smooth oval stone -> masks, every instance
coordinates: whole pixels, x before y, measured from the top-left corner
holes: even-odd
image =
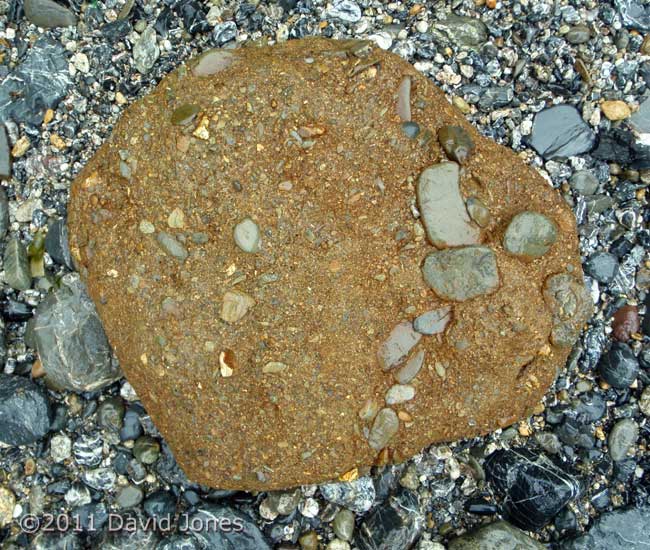
[[[38,27],[47,28],[51,28],[64,27],[76,25],[77,19],[73,12],[52,0],[25,0],[23,5],[25,14],[30,21]]]
[[[504,247],[510,254],[532,258],[540,257],[547,253],[551,246],[556,242],[558,235],[558,231],[555,223],[545,216],[536,212],[522,212],[514,217],[509,224],[504,237]]]
[[[200,56],[197,63],[193,67],[192,71],[195,76],[202,77],[208,77],[216,74],[228,68],[233,62],[235,58],[234,54],[227,50],[218,50],[214,49],[207,52]]]
[[[566,40],[571,44],[576,45],[582,44],[589,41],[591,37],[591,32],[589,28],[585,25],[578,25],[571,27],[565,36]]]
[[[503,550],[507,549],[518,550],[545,550],[546,547],[534,539],[530,537],[523,531],[511,525],[504,521],[497,521],[476,530],[453,539],[449,543],[448,550]]]
[[[470,220],[460,191],[459,180],[459,165],[451,162],[444,162],[425,169],[419,177],[417,187],[417,199],[422,219],[428,238],[433,245],[439,248],[444,248],[450,246],[458,246],[477,243],[480,236],[480,230]]]
[[[261,238],[259,229],[256,223],[249,218],[245,218],[235,226],[233,235],[236,245],[243,251],[249,253],[257,253],[260,249],[260,242]]]
[[[377,353],[380,365],[384,371],[389,370],[397,366],[403,361],[410,351],[420,340],[422,335],[414,330],[412,324],[407,321],[403,321],[396,326],[379,348]]]
[[[619,342],[614,342],[609,350],[601,356],[598,365],[598,370],[603,380],[615,388],[624,389],[630,386],[635,380],[639,371],[639,363],[631,347],[627,344]]]
[[[387,405],[391,405],[400,404],[412,400],[415,396],[415,390],[412,386],[406,385],[398,384],[391,387],[387,392],[385,400]]]
[[[185,125],[190,123],[196,116],[200,111],[200,106],[193,104],[184,104],[174,110],[171,116],[171,123],[175,125]]]
[[[429,311],[418,316],[414,321],[413,326],[416,331],[422,334],[429,335],[438,334],[443,332],[451,319],[451,314],[452,310],[451,306],[446,306],[438,309]]]
[[[499,277],[495,253],[490,248],[481,246],[471,246],[434,252],[428,255],[422,268],[424,277],[427,283],[440,298],[455,301],[464,301],[496,291],[499,285]]]
[[[593,195],[598,191],[599,185],[598,179],[590,172],[585,170],[581,170],[573,174],[569,181],[570,187],[575,191],[583,195]]]
[[[371,429],[368,440],[371,447],[377,451],[382,450],[397,433],[399,429],[399,420],[395,411],[389,408],[383,408],[376,416]]]
[[[639,426],[632,418],[626,418],[617,422],[612,428],[608,438],[608,442],[609,454],[613,461],[617,462],[626,458],[628,450],[634,445],[639,435]]]
[[[406,384],[413,380],[418,374],[424,364],[425,350],[420,350],[413,355],[405,364],[403,367],[396,371],[394,376],[395,380],[401,384]]]
[[[447,156],[452,160],[462,165],[468,160],[474,151],[475,145],[472,139],[465,129],[459,126],[444,126],[438,130],[438,139]]]
[[[402,129],[406,136],[411,139],[415,139],[419,135],[420,131],[420,126],[415,122],[410,121],[402,123]]]

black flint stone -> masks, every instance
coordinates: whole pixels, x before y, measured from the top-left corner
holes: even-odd
[[[544,455],[534,453],[524,448],[507,450],[497,450],[486,459],[485,468],[487,479],[494,491],[501,499],[501,511],[506,519],[522,529],[536,531],[544,527],[571,501],[579,494],[578,482]]]
[[[592,153],[592,157],[609,162],[615,162],[625,167],[629,167],[635,169],[645,169],[650,168],[650,147],[641,144],[637,142],[635,137],[630,130],[619,128],[614,128],[607,133],[599,135],[599,142],[596,148]]]

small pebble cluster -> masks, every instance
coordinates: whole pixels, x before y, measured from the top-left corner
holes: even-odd
[[[274,2],[171,0],[164,2],[105,0],[61,4],[48,0],[0,1],[0,235],[2,242],[0,421],[0,544],[5,548],[152,548],[170,550],[199,548],[406,549],[431,550],[485,547],[492,545],[537,549],[550,542],[560,548],[642,548],[650,538],[650,391],[649,250],[650,118],[650,14],[641,0],[512,2],[505,0],[469,0],[432,6],[410,1],[384,3],[374,0],[283,0]],[[484,437],[432,447],[404,464],[376,469],[371,475],[288,491],[252,494],[206,488],[188,482],[114,361],[94,309],[74,273],[64,224],[69,183],[109,133],[121,111],[190,55],[214,47],[226,47],[262,38],[277,42],[311,35],[339,38],[367,38],[405,58],[447,92],[451,100],[482,133],[511,147],[544,174],[573,208],[578,224],[588,292],[572,277],[560,274],[547,280],[543,296],[555,313],[551,339],[558,345],[574,341],[580,319],[595,312],[551,391],[526,421]],[[380,351],[386,369],[394,367],[396,386],[385,401],[403,399],[423,360],[412,341],[444,330],[453,313],[445,307],[397,326]],[[505,240],[514,253],[543,254],[554,238],[554,224],[525,212]],[[485,206],[470,200],[453,236],[467,240],[490,220]],[[369,406],[369,443],[379,448],[395,422],[393,409]],[[74,528],[28,533],[18,522],[28,514],[69,518]],[[179,529],[181,517],[201,523],[212,516],[242,523],[243,533]],[[232,235],[242,250],[253,253],[262,243],[255,221],[243,219]],[[245,295],[224,299],[223,320],[236,319],[252,306]],[[155,235],[162,250],[181,261],[188,251],[167,232]],[[406,102],[398,106],[406,135],[424,140],[426,131],[413,126]],[[133,531],[109,532],[109,516],[116,513],[135,522]],[[142,528],[146,519],[174,518],[172,531]],[[469,260],[490,254],[472,242],[462,242]],[[459,166],[472,151],[467,143],[448,157]],[[431,224],[425,228],[431,240],[453,238]],[[490,269],[480,281],[486,291],[495,283]],[[153,235],[155,226],[142,219],[139,231]],[[229,355],[221,355],[221,375],[228,376]],[[453,182],[454,164],[437,166]],[[189,107],[176,115],[179,124],[193,116]],[[449,128],[440,143],[460,141]],[[182,215],[171,213],[170,228],[182,223]],[[521,240],[522,228],[533,228],[532,239]],[[411,84],[405,79],[399,95],[406,98]],[[206,59],[201,71],[225,61]],[[121,168],[128,177],[128,157]],[[268,364],[271,373],[283,364]]]

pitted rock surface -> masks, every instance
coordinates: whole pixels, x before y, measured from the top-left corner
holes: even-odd
[[[511,424],[532,411],[563,364],[587,311],[578,288],[583,284],[573,215],[558,193],[512,152],[479,135],[436,87],[399,57],[361,42],[307,39],[272,46],[210,52],[169,74],[152,93],[128,107],[113,132],[74,182],[69,210],[70,248],[124,372],[191,480],[223,489],[264,490],[362,476],[372,464],[405,459],[432,443],[471,437]],[[463,227],[472,224],[473,237],[458,249],[442,239],[432,246],[417,212],[417,182],[423,171],[451,160],[439,143],[439,130],[449,125],[466,131],[442,132],[447,152],[466,147],[458,173],[458,201],[470,202],[471,223],[459,202],[445,215],[462,216]],[[467,247],[487,251],[489,283],[460,302],[430,287],[422,270],[431,254],[476,255]],[[504,234],[513,218],[524,211],[542,213],[558,230],[554,244],[540,257],[522,258],[504,251]],[[425,313],[449,311],[431,330],[422,328]],[[407,341],[385,343],[399,324]],[[402,129],[404,121],[418,124],[420,131],[411,138]],[[458,289],[474,284],[459,273]],[[560,273],[559,284],[544,284]]]

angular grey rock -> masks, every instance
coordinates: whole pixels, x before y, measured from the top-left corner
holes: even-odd
[[[609,454],[613,461],[617,462],[626,458],[628,450],[635,444],[639,435],[639,425],[631,418],[625,418],[616,423],[611,430],[608,439],[608,446]]]
[[[31,276],[30,267],[26,249],[19,239],[14,237],[9,240],[5,248],[3,265],[4,269],[4,280],[10,287],[16,290],[28,290],[31,286],[32,277]]]
[[[331,9],[326,13],[329,17],[338,19],[350,23],[358,22],[361,18],[361,9],[356,3],[351,0],[335,0]]]
[[[36,309],[32,333],[48,382],[58,387],[76,391],[93,391],[106,386],[121,378],[122,373],[113,356],[110,346],[95,308],[77,274],[67,274],[61,280],[61,286],[47,297]]]
[[[4,124],[0,121],[0,180],[9,179],[11,176],[11,168],[10,147]]]
[[[424,279],[429,286],[440,298],[456,301],[463,301],[494,292],[499,287],[499,278],[495,253],[490,248],[482,246],[470,246],[461,248],[450,249],[434,252],[427,256],[422,268]]]
[[[0,442],[9,445],[24,445],[32,443],[41,439],[49,432],[53,416],[48,399],[44,391],[32,381],[17,375],[11,375],[0,373]]]
[[[3,239],[7,233],[9,226],[9,205],[6,193],[3,187],[0,187],[0,239]]]
[[[42,122],[45,111],[49,108],[55,109],[59,102],[66,94],[72,82],[68,69],[67,52],[61,43],[44,35],[36,41],[25,58],[9,76],[0,83],[0,120],[12,119],[17,123],[24,122],[38,127]]]
[[[156,33],[153,27],[147,27],[136,41],[133,47],[133,56],[136,68],[140,73],[145,74],[151,69],[160,55],[160,51],[156,41]]]
[[[454,14],[448,14],[445,20],[434,22],[431,30],[436,39],[444,44],[450,44],[474,50],[480,48],[487,40],[488,34],[486,25],[478,18],[462,16],[458,16]]]
[[[536,114],[529,143],[540,155],[546,159],[575,156],[589,151],[595,146],[596,136],[589,126],[582,118],[580,114],[572,105],[560,104],[543,110]]]
[[[650,540],[650,506],[646,505],[638,508],[621,509],[603,514],[596,520],[587,533],[570,541],[563,542],[560,546],[561,550],[637,550],[646,549]]]
[[[472,222],[467,212],[463,198],[460,192],[460,182],[459,165],[453,162],[443,162],[425,169],[419,177],[417,185],[417,200],[422,219],[429,241],[438,248],[476,244],[480,236],[480,230]]]
[[[224,505],[216,504],[203,504],[190,517],[188,521],[190,528],[188,532],[196,539],[202,549],[257,550],[271,550],[270,544],[252,519],[241,511]],[[224,529],[221,525],[230,525],[231,529]],[[198,530],[191,527],[197,526]]]
[[[77,19],[73,12],[52,0],[24,0],[24,8],[25,14],[31,23],[39,27],[46,28],[52,28],[72,26],[76,25]]]
[[[213,41],[216,45],[220,46],[236,38],[237,34],[237,27],[235,21],[225,21],[227,22],[220,23],[215,26],[212,32]]]
[[[515,215],[509,224],[504,236],[503,246],[510,254],[532,258],[540,257],[547,253],[551,246],[556,242],[558,235],[557,227],[554,222],[545,216],[539,213],[530,211],[526,211]]]
[[[619,263],[617,257],[610,253],[603,251],[598,251],[591,255],[584,264],[585,272],[599,282],[607,284],[613,281],[617,274],[619,269]]]
[[[328,501],[344,507],[357,513],[363,513],[370,509],[374,503],[376,494],[374,484],[371,477],[365,476],[349,482],[340,482],[324,484],[319,487],[322,496]]]
[[[544,550],[546,547],[530,537],[523,531],[511,525],[504,521],[497,521],[479,529],[451,540],[448,546],[448,550],[502,550],[506,549],[521,550]]]
[[[64,266],[71,270],[74,270],[74,266],[68,243],[68,231],[66,222],[61,218],[49,224],[48,231],[45,240],[45,249],[52,259],[60,265]]]

